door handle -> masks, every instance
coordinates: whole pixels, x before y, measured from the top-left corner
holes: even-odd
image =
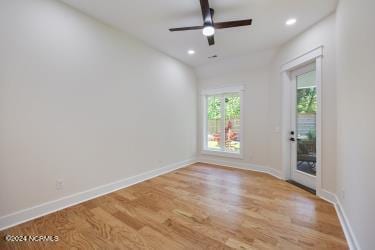
[[[295,138],[291,137],[289,140],[293,142],[295,142]]]

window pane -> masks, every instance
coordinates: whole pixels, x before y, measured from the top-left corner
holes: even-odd
[[[233,152],[238,153],[240,152],[240,94],[231,94],[225,96],[225,151]]]
[[[209,149],[220,150],[221,126],[221,105],[220,96],[208,96],[207,99],[207,132],[208,130],[207,147]]]
[[[314,70],[297,77],[297,125],[296,123],[297,130],[297,170],[313,175],[316,175],[316,122],[317,100],[316,81],[315,77],[316,75]]]

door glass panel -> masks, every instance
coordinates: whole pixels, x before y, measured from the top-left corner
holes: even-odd
[[[311,175],[316,175],[316,121],[317,101],[316,78],[316,72],[314,70],[298,76],[297,77],[297,110],[296,114],[297,154],[297,170],[304,172]]]
[[[236,94],[231,94],[225,95],[225,151],[233,152],[236,153],[240,153],[240,96],[237,92]]]
[[[213,150],[220,150],[221,130],[221,100],[220,96],[208,96],[207,99],[207,133],[208,138],[207,139],[207,148]]]

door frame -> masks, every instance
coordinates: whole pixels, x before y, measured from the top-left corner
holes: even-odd
[[[323,45],[309,51],[283,64],[281,68],[282,84],[282,107],[281,118],[282,122],[281,127],[282,134],[281,135],[282,143],[281,141],[282,153],[282,177],[287,180],[291,178],[291,152],[292,148],[289,140],[291,128],[291,90],[292,82],[291,72],[296,69],[315,62],[316,72],[317,105],[316,120],[316,181],[315,186],[317,195],[320,196],[322,187],[322,175],[321,152],[321,130],[322,98],[322,71]]]

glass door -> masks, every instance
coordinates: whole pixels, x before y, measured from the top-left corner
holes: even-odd
[[[292,100],[291,115],[292,113],[291,121],[292,127],[290,141],[291,139],[292,155],[292,179],[297,182],[310,188],[315,189],[316,166],[316,123],[317,101],[317,96],[316,75],[315,64],[310,64],[292,72]]]

